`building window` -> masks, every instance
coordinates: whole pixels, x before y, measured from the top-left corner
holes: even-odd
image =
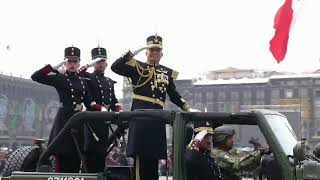
[[[247,100],[243,102],[243,105],[252,105],[251,100]]]
[[[211,101],[209,104],[208,102],[206,108],[208,112],[210,112],[214,111],[214,105]]]
[[[226,98],[226,93],[224,92],[219,92],[218,95],[218,101],[224,101]]]
[[[320,79],[316,79],[315,82],[315,84],[319,85],[320,83]]]
[[[207,100],[207,102],[209,102],[213,101],[213,92],[207,92],[206,96]]]
[[[202,94],[200,93],[196,93],[195,96],[195,102],[201,102],[202,98]]]
[[[239,97],[239,93],[237,92],[231,92],[231,100],[234,101],[238,101]]]
[[[264,105],[266,103],[262,100],[257,100],[256,103],[256,105]]]
[[[249,100],[247,99],[251,99],[252,95],[250,90],[247,90],[243,92],[243,95],[244,99]]]
[[[293,89],[286,89],[285,92],[285,98],[293,98]]]
[[[297,84],[296,81],[292,80],[288,80],[290,81],[287,81],[287,85],[292,86]]]
[[[302,85],[309,85],[310,83],[310,81],[308,80],[301,80],[300,83]]]
[[[300,89],[300,94],[301,98],[304,98],[309,96],[309,90],[304,88],[305,89]]]
[[[225,112],[226,108],[225,110],[225,103],[218,103],[218,112]]]
[[[278,89],[273,89],[271,93],[272,98],[280,98],[280,90]]]
[[[265,94],[263,90],[259,90],[256,92],[257,98],[258,99],[264,99]]]
[[[315,90],[315,97],[320,97],[320,90]]]
[[[239,112],[239,103],[231,103],[231,112]]]

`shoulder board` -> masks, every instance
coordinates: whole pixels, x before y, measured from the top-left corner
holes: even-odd
[[[130,59],[130,60],[125,63],[128,65],[134,67],[136,66],[137,60],[136,60],[133,58]]]
[[[171,76],[173,79],[177,79],[179,72],[178,72],[174,70],[172,70],[172,72]]]

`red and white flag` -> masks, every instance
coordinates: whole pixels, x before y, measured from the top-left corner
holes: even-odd
[[[279,63],[284,59],[287,51],[288,42],[290,33],[290,30],[292,26],[292,24],[296,19],[296,17],[301,9],[302,6],[301,1],[303,0],[285,0],[284,4],[280,7],[275,16],[274,21],[275,36],[271,39],[270,43],[270,47],[269,49],[274,57],[277,61]]]

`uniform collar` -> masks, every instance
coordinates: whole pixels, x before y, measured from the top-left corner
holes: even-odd
[[[153,63],[149,60],[148,59],[146,63],[149,65],[154,66],[159,66],[161,64],[157,63]]]
[[[65,73],[66,75],[73,76],[77,74],[77,72],[75,72],[65,71]]]
[[[99,76],[104,76],[104,72],[100,72],[94,71],[93,74]]]

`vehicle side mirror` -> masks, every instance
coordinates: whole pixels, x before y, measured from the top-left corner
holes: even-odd
[[[306,156],[308,155],[308,151],[309,147],[306,145],[306,141],[304,140],[300,141],[298,141],[298,143],[294,146],[293,151],[294,161],[297,162],[305,160]]]

